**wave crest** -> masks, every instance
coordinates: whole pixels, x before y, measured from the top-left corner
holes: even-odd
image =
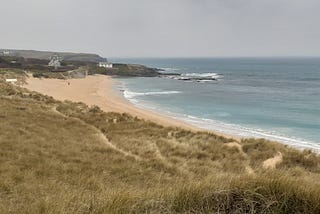
[[[222,74],[214,73],[183,73],[179,74],[166,76],[165,77],[170,79],[181,80],[187,82],[199,82],[203,83],[208,82],[212,82],[220,80],[223,76]]]
[[[279,133],[274,132],[256,128],[250,128],[239,125],[213,120],[214,119],[200,118],[195,116],[183,114],[183,115],[176,114],[172,116],[176,118],[204,129],[217,131],[221,133],[225,133],[234,136],[244,137],[247,138],[251,137],[256,138],[262,138],[267,139],[273,141],[281,142],[299,149],[310,149],[317,152],[320,152],[320,147],[317,143],[301,139],[295,137],[282,135]]]
[[[144,96],[159,95],[163,95],[178,94],[182,92],[178,91],[167,91],[145,92],[134,92],[126,90],[124,92],[124,96],[127,98],[131,98],[139,96]]]
[[[186,74],[182,74],[180,75],[184,77],[197,78],[209,78],[216,79],[223,78],[223,75],[222,74],[214,73],[184,73]]]
[[[179,71],[181,69],[177,68],[163,67],[165,68],[160,68],[163,70],[167,72]]]

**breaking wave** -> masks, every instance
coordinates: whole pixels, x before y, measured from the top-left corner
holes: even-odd
[[[218,79],[223,78],[223,75],[222,74],[214,73],[184,73],[186,74],[181,74],[182,77],[196,78],[200,79],[201,78],[205,78]]]
[[[319,144],[302,139],[290,136],[286,136],[279,133],[274,132],[256,128],[250,128],[239,125],[224,122],[206,118],[202,118],[190,115],[178,113],[176,112],[174,113],[170,111],[163,111],[163,109],[155,106],[151,103],[145,103],[137,97],[141,96],[162,95],[178,94],[183,92],[177,91],[166,91],[144,92],[135,92],[124,90],[123,94],[125,98],[134,104],[142,108],[153,110],[157,112],[161,112],[164,114],[183,121],[196,126],[203,129],[216,131],[218,132],[246,138],[250,137],[259,138],[263,138],[284,143],[285,144],[290,145],[296,148],[305,149],[310,149],[317,152],[320,152],[320,148]]]
[[[320,152],[320,147],[317,143],[301,139],[295,137],[282,135],[278,133],[261,129],[255,128],[250,128],[239,125],[227,123],[211,119],[201,118],[189,115],[181,114],[176,114],[171,116],[196,126],[202,128],[209,130],[217,131],[221,133],[229,134],[235,136],[243,137],[248,138],[252,137],[255,138],[263,138],[274,141],[281,142],[285,144],[290,145],[296,148],[305,149],[310,149],[317,152]]]
[[[124,91],[125,98],[137,106],[147,109],[162,113],[171,117],[188,123],[203,129],[215,131],[222,133],[228,134],[234,136],[249,138],[251,137],[256,138],[261,138],[268,139],[274,141],[281,142],[299,149],[310,149],[317,152],[320,152],[320,147],[317,143],[294,137],[290,136],[286,136],[279,133],[274,132],[256,128],[251,128],[239,125],[224,122],[206,118],[202,118],[190,115],[173,112],[164,109],[158,106],[155,106],[154,103],[146,103],[141,100],[134,98],[138,96],[159,95],[177,94],[182,92],[176,91],[170,91],[152,92],[140,93],[136,92]]]
[[[179,80],[187,82],[198,82],[202,83],[211,82],[215,82],[223,78],[223,76],[222,74],[214,73],[180,73],[182,74],[177,74],[165,76],[165,77],[170,79]]]
[[[157,95],[161,95],[178,94],[182,92],[178,91],[166,91],[150,92],[134,92],[126,90],[123,93],[125,97],[126,98],[128,99],[133,98],[139,96],[146,96]]]
[[[166,72],[172,72],[181,70],[178,68],[174,68],[167,67],[163,68],[159,68],[165,71]]]

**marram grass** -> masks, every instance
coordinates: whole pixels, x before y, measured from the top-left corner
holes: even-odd
[[[277,143],[264,140],[248,139],[237,142],[233,139],[229,139],[205,132],[196,133],[173,127],[165,127],[127,115],[101,111],[98,107],[89,107],[82,103],[64,102],[57,101],[50,97],[0,82],[0,213],[320,213],[320,195],[319,156],[309,151],[299,151]],[[274,157],[279,151],[282,155],[282,161],[276,164],[274,169],[266,169],[262,167],[265,160]]]

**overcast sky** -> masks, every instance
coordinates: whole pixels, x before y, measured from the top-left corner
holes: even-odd
[[[0,48],[29,49],[82,52],[90,52],[97,53],[105,57],[171,57],[178,56],[182,57],[207,56],[320,56],[320,0],[314,0],[53,0],[2,0],[0,6]]]

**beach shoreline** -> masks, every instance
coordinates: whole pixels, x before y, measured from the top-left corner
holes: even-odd
[[[58,100],[63,101],[67,100],[75,102],[82,102],[90,106],[97,106],[106,112],[126,113],[139,118],[159,124],[166,127],[177,127],[195,132],[202,131],[211,133],[228,138],[231,138],[239,142],[243,139],[250,138],[263,138],[265,139],[294,147],[298,149],[310,149],[319,152],[320,150],[318,146],[313,143],[297,141],[298,142],[288,142],[288,139],[281,140],[278,136],[277,139],[271,139],[275,136],[258,137],[235,135],[236,134],[221,131],[217,129],[198,126],[183,119],[169,114],[142,106],[138,106],[128,100],[124,95],[122,89],[116,87],[120,82],[111,76],[101,75],[90,75],[85,78],[77,79],[41,79],[30,76],[27,79],[27,84],[22,86],[30,90],[38,92],[52,97]]]
[[[200,128],[196,126],[175,118],[173,118],[168,115],[143,108],[137,107],[126,99],[121,92],[115,88],[117,81],[110,76],[100,75],[94,75],[79,79],[70,79],[66,80],[58,79],[42,79],[30,77],[27,80],[27,84],[23,86],[31,91],[35,91],[52,97],[61,101],[69,100],[75,102],[82,102],[90,106],[96,105],[104,111],[108,112],[127,113],[136,117],[154,122],[164,126],[177,127],[193,131],[206,131],[225,137],[240,140],[239,137]]]

